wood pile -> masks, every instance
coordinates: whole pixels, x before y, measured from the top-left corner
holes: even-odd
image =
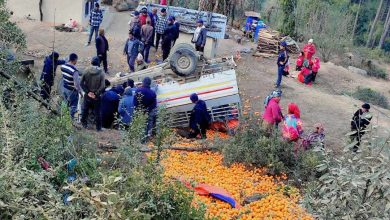
[[[296,42],[289,37],[286,37],[282,38],[280,33],[277,31],[268,28],[266,29],[261,29],[259,33],[259,36],[257,50],[258,52],[254,54],[254,56],[269,57],[271,57],[275,55],[273,54],[278,54],[278,48],[281,41],[286,41],[287,45],[287,51],[290,53],[299,53],[300,50]]]

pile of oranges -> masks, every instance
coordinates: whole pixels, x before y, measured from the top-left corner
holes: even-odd
[[[281,190],[285,187],[281,180],[287,178],[285,175],[274,177],[265,174],[265,169],[250,167],[245,167],[241,164],[235,164],[229,167],[223,165],[223,158],[221,154],[209,152],[186,152],[169,150],[164,152],[166,155],[162,163],[165,169],[165,176],[168,178],[180,178],[195,183],[205,183],[213,186],[222,187],[230,193],[237,203],[242,204],[245,198],[256,194],[262,195],[262,199],[256,201],[249,204],[244,205],[240,208],[232,208],[229,204],[208,196],[202,196],[196,195],[193,202],[194,206],[205,204],[207,207],[207,217],[225,219],[313,219],[305,210],[298,205],[299,195],[297,190],[288,195]]]
[[[201,140],[189,139],[184,138],[180,137],[176,137],[176,140],[173,146],[178,147],[198,147],[202,146]],[[229,135],[226,133],[211,130],[207,130],[206,136],[208,141],[213,141],[217,139],[225,139],[229,138]]]

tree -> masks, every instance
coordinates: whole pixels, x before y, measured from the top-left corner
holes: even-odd
[[[384,24],[384,30],[381,36],[380,41],[378,47],[378,49],[381,49],[383,47],[384,43],[385,40],[388,35],[390,24],[390,5],[387,12],[387,16]]]
[[[353,29],[352,34],[352,36],[351,38],[352,40],[355,34],[356,29],[359,16],[359,14],[361,6],[363,0],[360,0],[359,3],[355,18]]]
[[[280,29],[281,32],[287,35],[294,36],[296,36],[296,29],[295,24],[296,26],[296,21],[295,17],[296,11],[295,11],[297,4],[297,0],[280,0],[280,3],[283,14],[283,20],[282,25]]]
[[[372,39],[374,32],[374,30],[380,16],[381,9],[383,4],[383,0],[380,0],[379,6],[378,6],[377,10],[376,15],[372,24],[371,25],[370,31],[368,37],[366,44],[366,47],[372,47]]]

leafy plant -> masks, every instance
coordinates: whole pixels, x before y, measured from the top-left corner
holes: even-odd
[[[387,109],[390,107],[387,98],[382,94],[378,92],[373,90],[370,88],[366,88],[358,87],[356,91],[352,94],[353,97],[362,101],[374,104],[382,107]]]

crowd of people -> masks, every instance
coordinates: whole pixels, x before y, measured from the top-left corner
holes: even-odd
[[[41,76],[41,95],[44,100],[49,100],[53,84],[54,86],[56,68],[60,66],[62,78],[60,82],[61,94],[69,108],[70,116],[76,122],[76,114],[79,110],[81,125],[86,129],[89,125],[90,114],[93,114],[97,132],[107,128],[129,128],[135,111],[139,111],[147,115],[147,122],[145,134],[145,141],[151,136],[156,122],[157,112],[157,97],[156,92],[152,86],[152,79],[148,77],[144,78],[141,85],[136,85],[131,78],[121,85],[111,86],[106,77],[108,73],[107,53],[109,49],[109,43],[105,36],[105,31],[99,27],[104,17],[96,2],[95,8],[92,12],[90,19],[90,33],[87,45],[90,45],[92,36],[95,32],[96,56],[92,58],[91,65],[81,74],[77,67],[78,55],[74,53],[69,54],[67,61],[60,59],[58,52],[53,52],[45,58],[43,70]],[[155,8],[148,12],[147,8],[142,8],[141,12],[135,11],[129,23],[128,37],[123,52],[127,57],[130,72],[140,71],[147,68],[150,62],[149,51],[153,46],[157,52],[160,42],[164,60],[168,58],[171,48],[179,37],[179,25],[174,16],[168,16],[166,8],[162,8],[159,13]],[[264,129],[269,135],[280,129],[278,125],[282,123],[281,134],[284,139],[291,142],[297,142],[301,139],[301,147],[306,149],[315,144],[323,144],[325,136],[323,124],[316,124],[313,130],[304,135],[299,106],[294,103],[288,104],[287,113],[283,114],[280,105],[282,94],[280,87],[283,75],[287,75],[289,70],[289,59],[286,42],[281,42],[277,60],[278,70],[277,79],[275,85],[277,89],[267,96],[264,102],[265,109],[262,115]],[[188,138],[206,138],[206,131],[210,126],[211,118],[205,101],[201,100],[195,92],[189,97],[194,106],[191,113],[188,132],[178,134]],[[300,72],[299,80],[307,85],[314,82],[320,66],[320,60],[314,56],[316,49],[312,39],[310,39],[298,58],[296,64],[296,70]],[[351,126],[353,133],[350,138],[357,142],[353,150],[357,151],[366,128],[369,124],[372,116],[369,112],[370,105],[366,103],[353,116]],[[191,40],[197,51],[204,52],[207,36],[207,30],[202,20],[198,20],[196,29]],[[77,108],[81,102],[81,109]]]

